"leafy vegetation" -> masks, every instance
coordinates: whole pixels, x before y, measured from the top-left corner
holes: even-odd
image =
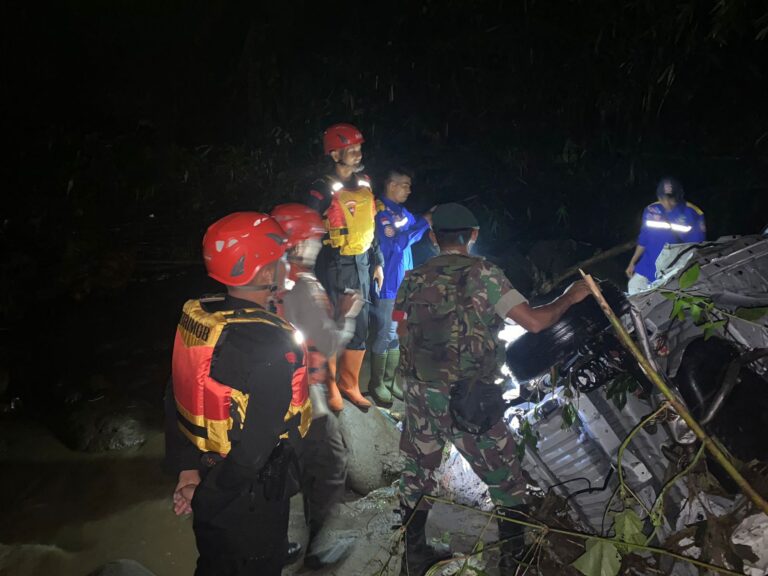
[[[699,264],[694,264],[684,271],[679,280],[679,290],[666,290],[661,293],[674,303],[669,317],[683,322],[689,316],[693,323],[701,329],[706,340],[718,331],[723,330],[727,325],[730,318],[737,318],[751,322],[756,322],[768,314],[768,308],[764,307],[744,308],[739,308],[732,314],[716,306],[711,296],[698,294],[693,290],[701,272]]]

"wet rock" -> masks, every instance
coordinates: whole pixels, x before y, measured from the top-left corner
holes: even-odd
[[[372,408],[367,412],[362,412],[345,399],[345,407],[339,416],[340,429],[348,450],[348,485],[356,492],[365,495],[376,489],[389,485],[398,478],[403,466],[399,450],[400,433],[395,422],[376,408]]]
[[[146,442],[151,421],[151,412],[149,407],[143,403],[119,401],[102,396],[86,401],[82,401],[65,408],[66,412],[55,426],[55,433],[71,448],[79,451],[94,452],[120,450],[141,446]]]
[[[400,519],[392,511],[398,507],[398,491],[390,486],[369,492],[366,496],[349,500],[338,506],[334,507],[327,521],[326,529],[329,541],[338,538],[346,542],[354,542],[350,555],[338,564],[315,573],[333,575],[363,575],[379,573],[383,566],[388,566],[389,570],[383,570],[381,574],[399,574],[400,547],[400,533],[392,528]],[[306,527],[302,514],[293,515],[294,506],[292,501],[292,528],[289,534],[292,539],[306,542]],[[299,562],[284,569],[283,575],[288,576],[308,573]]]
[[[155,575],[139,563],[134,560],[126,559],[122,559],[108,563],[92,572],[87,576],[153,576]]]
[[[487,486],[475,473],[469,464],[454,446],[450,446],[448,453],[445,457],[437,473],[442,496],[450,501],[487,511],[493,510],[493,506]]]

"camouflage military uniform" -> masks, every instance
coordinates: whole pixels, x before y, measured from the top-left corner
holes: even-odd
[[[505,423],[501,421],[483,435],[476,436],[455,429],[448,409],[451,383],[468,378],[480,378],[493,383],[503,362],[504,346],[498,339],[507,311],[526,300],[513,287],[500,269],[480,258],[453,253],[443,253],[408,274],[398,292],[393,317],[406,321],[408,333],[401,343],[403,358],[401,365],[405,378],[406,419],[400,446],[406,460],[400,487],[404,503],[413,509],[422,494],[435,494],[437,490],[436,470],[441,462],[445,442],[450,440],[489,488],[495,505],[511,507],[521,504],[525,485],[516,456],[516,443]]]

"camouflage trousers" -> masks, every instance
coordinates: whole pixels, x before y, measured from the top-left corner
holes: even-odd
[[[448,409],[449,399],[449,387],[441,383],[427,383],[408,378],[405,383],[406,416],[399,447],[405,458],[405,464],[400,483],[401,498],[408,507],[415,508],[422,494],[436,495],[438,490],[437,470],[440,466],[446,441],[451,442],[467,461],[478,476],[488,485],[491,498],[496,506],[513,507],[522,503],[525,490],[525,481],[522,476],[513,435],[503,420],[498,423],[485,434],[476,436],[455,429]],[[420,508],[425,510],[428,506],[424,501]]]

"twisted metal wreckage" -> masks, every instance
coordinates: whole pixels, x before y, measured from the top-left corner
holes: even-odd
[[[526,334],[513,341],[507,349],[507,364],[511,372],[507,395],[516,396],[507,418],[526,446],[523,465],[539,488],[560,497],[574,530],[613,540],[610,550],[587,544],[587,553],[572,564],[583,574],[618,574],[622,557],[617,551],[654,546],[667,549],[670,555],[644,555],[645,568],[654,572],[679,575],[697,574],[696,566],[674,559],[685,557],[722,568],[719,573],[765,574],[768,567],[768,517],[744,495],[720,463],[708,455],[696,434],[634,360],[593,300],[575,307],[557,324],[541,334]],[[604,282],[602,292],[649,365],[680,404],[698,424],[715,451],[724,451],[758,502],[768,496],[768,442],[763,431],[764,414],[768,413],[768,236],[728,237],[704,244],[667,246],[657,261],[658,278],[648,290],[629,297]]]

